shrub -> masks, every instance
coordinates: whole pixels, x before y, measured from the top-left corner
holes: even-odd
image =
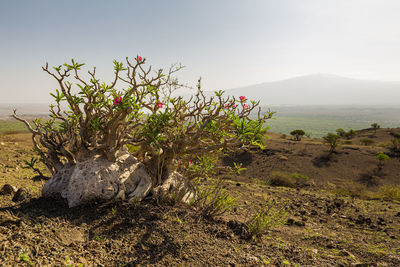
[[[343,143],[347,145],[352,145],[353,143],[353,141],[351,140],[344,140]]]
[[[292,173],[291,176],[293,178],[297,180],[295,181],[305,181],[309,180],[309,177],[307,175],[303,174],[296,173]]]
[[[339,129],[336,129],[337,136],[338,135],[341,137],[345,137],[346,133],[347,132],[343,129],[341,128],[337,128]]]
[[[206,217],[210,218],[221,215],[232,209],[232,207],[236,205],[236,199],[232,198],[222,186],[222,180],[220,179],[213,178],[216,173],[216,165],[218,161],[217,155],[203,155],[197,157],[197,159],[188,163],[185,174],[188,179],[190,179],[197,192],[197,197],[190,204]],[[206,185],[202,182],[207,181]]]
[[[400,138],[393,138],[391,139],[390,150],[392,150],[394,152],[400,152]]]
[[[347,131],[345,135],[346,139],[351,139],[357,135],[357,131],[356,131],[352,129],[348,131],[348,133]]]
[[[390,135],[394,137],[395,138],[400,139],[400,134],[399,133],[391,132],[390,131]]]
[[[336,134],[330,133],[327,134],[327,135],[323,137],[325,143],[326,143],[330,145],[330,152],[335,152],[335,151],[338,145],[339,147],[339,142],[340,136]]]
[[[365,186],[361,184],[352,182],[347,182],[340,185],[337,185],[336,188],[332,190],[335,195],[340,196],[346,196],[354,198],[366,198],[368,195]]]
[[[103,154],[109,161],[114,162],[117,154],[127,146],[134,155],[146,165],[153,179],[152,183],[153,187],[163,184],[171,171],[183,166],[200,155],[220,153],[223,148],[235,151],[256,146],[262,147],[267,128],[263,125],[275,112],[259,113],[258,118],[250,117],[250,113],[258,108],[259,102],[249,101],[244,97],[224,97],[224,91],[215,92],[214,96],[207,98],[201,88],[201,80],[198,81],[196,94],[186,101],[183,97],[172,97],[172,92],[182,86],[174,75],[184,66],[174,64],[166,72],[162,69],[152,72],[152,66],[147,67],[145,59],[139,56],[134,59],[126,58],[126,63],[114,61],[114,77],[111,83],[102,82],[96,75],[96,69],[87,72],[89,79],[83,78],[81,68],[85,65],[74,61],[50,69],[47,63],[42,69],[56,80],[60,89],[50,94],[55,100],[55,105],[50,106],[50,116],[48,120],[34,119],[32,128],[30,123],[17,115],[14,109],[14,118],[24,123],[32,134],[34,147],[40,158],[53,175],[67,166],[73,166],[82,158],[96,154]],[[69,107],[65,111],[61,109],[64,103]]]
[[[297,130],[293,130],[293,131],[289,133],[293,136],[294,136],[294,137],[296,141],[300,141],[303,135],[304,137],[305,133],[304,131],[300,129],[295,129]]]
[[[389,156],[382,152],[378,152],[376,155],[376,157],[378,160],[378,170],[381,170],[382,169],[384,165],[384,161],[389,160],[390,158]]]
[[[197,198],[191,204],[197,208],[199,212],[200,212],[206,217],[212,218],[213,217],[222,215],[233,208],[237,204],[236,199],[231,197],[228,193],[226,189],[223,189],[221,179],[209,179],[209,185],[202,185],[199,183],[197,183]]]
[[[375,135],[377,131],[378,128],[379,130],[380,126],[378,123],[372,123],[371,126],[374,130]]]
[[[272,171],[274,172],[271,172],[266,181],[266,185],[267,184],[274,186],[295,187],[300,187],[305,185],[305,184],[309,179],[309,178],[306,174],[292,173],[292,174],[284,172],[276,171]]]
[[[391,200],[400,201],[400,185],[392,186],[388,185],[384,185],[379,188],[377,194],[378,197]]]
[[[287,135],[285,134],[283,134],[279,137],[282,139],[286,139],[287,137]]]
[[[256,212],[246,223],[247,227],[248,225],[250,235],[253,239],[258,240],[270,229],[276,226],[285,224],[289,215],[289,209],[283,206],[279,208],[276,200],[268,200],[261,209]]]
[[[375,143],[375,141],[369,138],[364,138],[360,139],[360,144],[367,146],[371,145]]]

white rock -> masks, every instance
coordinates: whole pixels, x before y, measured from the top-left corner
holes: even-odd
[[[170,173],[168,177],[162,185],[154,189],[155,193],[159,194],[163,192],[167,192],[171,190],[178,190],[178,192],[182,194],[182,202],[189,204],[195,197],[196,193],[195,189],[191,183],[185,179],[184,178],[180,173],[174,171],[174,172]]]
[[[124,191],[124,196],[129,194],[129,198],[133,198],[140,200],[148,194],[152,187],[152,180],[149,174],[145,170],[144,165],[126,151],[121,151],[117,156],[116,162],[110,162],[106,157],[97,154],[87,155],[86,157],[79,159],[75,165],[66,166],[51,178],[48,181],[43,188],[42,193],[43,197],[60,196],[66,199],[69,207],[74,207],[83,204],[91,202],[97,199],[108,200],[117,196],[119,192]]]

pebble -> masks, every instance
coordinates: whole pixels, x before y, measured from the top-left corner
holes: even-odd
[[[16,191],[17,193],[17,188],[9,184],[5,184],[0,190],[0,195],[10,195],[15,193]]]

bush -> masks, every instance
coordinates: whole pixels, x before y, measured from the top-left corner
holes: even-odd
[[[381,198],[397,201],[400,201],[400,185],[395,186],[385,185],[381,187],[380,187],[377,193],[377,196]]]
[[[353,141],[351,140],[345,140],[344,139],[343,144],[350,145],[354,144],[353,143]]]
[[[400,134],[399,133],[391,132],[390,131],[390,135],[394,137],[395,138],[400,139]]]
[[[14,109],[14,118],[24,123],[32,134],[34,147],[40,158],[53,175],[68,166],[74,166],[80,159],[96,154],[103,154],[109,161],[114,162],[117,154],[128,146],[132,154],[146,165],[153,179],[152,183],[154,187],[163,184],[169,172],[186,165],[189,160],[194,160],[198,155],[213,154],[220,154],[223,149],[237,151],[256,146],[262,148],[266,130],[265,123],[275,112],[259,113],[257,118],[250,118],[250,113],[258,108],[259,102],[247,100],[245,96],[236,97],[224,97],[224,91],[217,91],[213,97],[206,98],[201,88],[201,80],[198,81],[196,94],[187,101],[182,97],[172,97],[172,92],[182,86],[174,75],[184,66],[174,64],[166,71],[161,69],[151,73],[152,67],[146,65],[146,59],[138,56],[134,59],[126,58],[126,63],[114,61],[114,77],[111,83],[107,84],[101,81],[96,75],[96,69],[89,71],[86,80],[82,74],[81,68],[85,65],[74,61],[50,69],[47,63],[42,69],[56,80],[60,89],[50,94],[55,100],[55,105],[50,106],[50,116],[48,120],[35,119],[32,124],[17,115]],[[61,108],[64,104],[68,107],[65,111]]]
[[[305,134],[305,132],[304,131],[300,129],[295,129],[297,130],[293,130],[293,131],[289,133],[293,136],[294,136],[294,137],[296,141],[300,141],[301,139]]]
[[[210,179],[209,181],[210,185],[202,185],[199,183],[197,183],[197,198],[191,204],[197,208],[199,212],[200,212],[206,217],[212,218],[213,217],[222,215],[227,212],[231,210],[236,204],[236,199],[231,197],[228,193],[222,186],[222,179]]]
[[[360,144],[367,146],[371,145],[375,143],[375,141],[369,138],[364,138],[360,139]]]
[[[338,135],[341,137],[345,137],[346,133],[347,132],[343,129],[341,128],[337,128],[339,129],[336,129],[337,136]]]
[[[378,123],[372,123],[371,126],[374,130],[375,135],[377,131],[378,128],[379,130],[380,126]]]
[[[390,158],[389,156],[382,152],[378,152],[376,155],[376,157],[378,160],[378,170],[381,170],[382,169],[384,165],[384,161],[389,160]]]
[[[396,152],[400,152],[400,138],[392,138],[391,140],[390,149],[391,151]]]
[[[364,185],[357,183],[351,182],[347,182],[340,185],[337,185],[335,189],[333,189],[333,193],[338,196],[346,196],[354,198],[364,198],[368,197],[368,194]]]
[[[268,200],[263,206],[263,208],[258,211],[252,216],[250,218],[246,223],[249,229],[250,235],[253,239],[258,240],[270,229],[276,226],[285,224],[289,215],[289,209],[285,207],[279,208],[276,200]]]
[[[271,172],[266,181],[266,184],[273,186],[295,187],[299,187],[304,186],[309,179],[309,178],[306,174],[292,173],[292,174],[284,172],[276,171],[272,171],[274,172]]]
[[[357,132],[352,129],[351,129],[347,132],[343,129],[341,128],[340,128],[336,129],[336,131],[337,135],[343,138],[350,139],[357,135]]]
[[[347,139],[351,139],[357,135],[357,131],[356,131],[352,129],[350,130],[349,131],[345,133],[345,138]]]
[[[330,146],[330,152],[335,152],[335,151],[338,145],[339,147],[339,142],[340,136],[332,133],[328,133],[327,135],[323,137],[325,143],[329,144]]]

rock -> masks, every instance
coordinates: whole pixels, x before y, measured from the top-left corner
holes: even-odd
[[[13,224],[20,225],[21,221],[21,219],[17,217],[16,217],[9,212],[4,212],[0,211],[0,226],[5,226]]]
[[[294,218],[288,218],[287,222],[285,223],[288,225],[292,225],[301,226],[299,227],[305,226],[305,223],[302,221],[298,220]]]
[[[16,193],[14,195],[12,199],[12,201],[17,202],[23,201],[24,200],[30,196],[29,192],[28,190],[24,188],[19,188],[21,189],[18,189]]]
[[[144,165],[126,151],[121,151],[117,154],[115,162],[110,162],[105,156],[97,154],[89,154],[82,158],[78,159],[76,165],[66,165],[47,181],[42,190],[43,197],[61,197],[67,200],[69,207],[73,207],[83,204],[92,202],[95,200],[109,200],[113,198],[122,191],[132,199],[133,198],[140,200],[148,194],[152,187],[152,179],[145,169]]]
[[[0,195],[10,195],[15,193],[16,191],[17,193],[17,188],[9,184],[5,184],[0,190]]]
[[[167,178],[164,182],[163,185],[159,186],[156,188],[154,188],[154,192],[157,196],[158,195],[168,192],[172,190],[177,190],[176,194],[179,196],[180,200],[185,203],[189,203],[195,198],[196,194],[195,188],[193,186],[189,181],[185,180],[183,176],[177,172],[174,171],[169,174],[168,174]],[[129,197],[131,198],[131,194]]]
[[[84,234],[81,230],[74,228],[64,228],[55,233],[55,234],[62,244],[68,246],[73,243],[82,243],[86,241],[85,235]]]

